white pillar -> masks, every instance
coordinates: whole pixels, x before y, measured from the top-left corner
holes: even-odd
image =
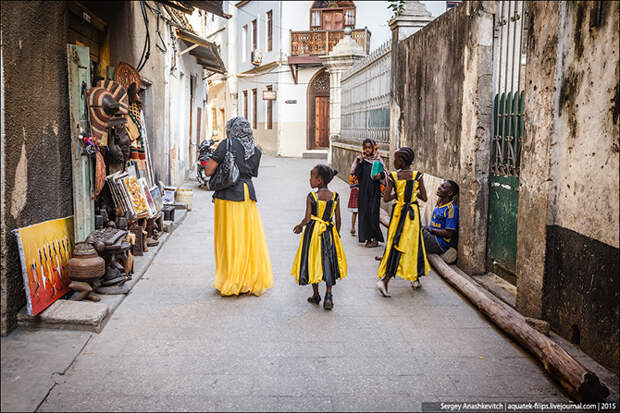
[[[323,64],[327,69],[330,75],[330,142],[328,154],[328,165],[332,163],[332,137],[340,135],[341,129],[341,82],[342,74],[347,70],[358,60],[366,56],[364,50],[350,36],[351,30],[347,28],[344,36],[328,55],[319,57]]]

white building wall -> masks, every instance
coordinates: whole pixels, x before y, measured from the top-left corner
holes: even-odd
[[[237,62],[237,73],[247,71],[256,67],[251,62],[252,40],[252,21],[256,19],[257,25],[257,49],[262,52],[262,64],[280,60],[280,33],[277,29],[280,25],[280,2],[276,1],[253,1],[239,8],[232,6],[237,9],[236,18]],[[267,12],[272,10],[272,51],[267,51]],[[247,27],[247,34],[244,39],[243,32],[243,26]],[[229,32],[229,37],[233,34]]]
[[[220,45],[223,59],[228,71],[227,76],[220,78],[226,81],[226,90],[222,91],[214,79],[212,89],[217,95],[207,103],[210,118],[210,102],[219,107],[222,101],[226,102],[226,118],[243,115],[243,91],[248,91],[248,120],[253,124],[252,89],[257,89],[257,127],[254,131],[256,141],[265,151],[283,156],[298,157],[307,151],[307,89],[309,81],[321,67],[299,67],[298,84],[294,84],[286,59],[290,54],[290,31],[309,31],[310,9],[314,1],[252,1],[239,8],[235,6],[238,1],[224,1],[224,11],[233,16],[229,21],[216,17],[207,19],[206,26],[207,35],[225,26],[226,29],[207,39]],[[371,32],[370,49],[373,50],[392,38],[388,23],[393,14],[386,1],[356,1],[356,28],[366,28]],[[251,21],[257,20],[257,47],[262,53],[262,65],[277,61],[279,65],[266,72],[245,77],[238,75],[257,67],[251,63],[252,37]],[[262,93],[270,83],[278,96],[273,105],[273,130],[266,129],[266,101],[262,101]],[[423,1],[435,18],[445,11],[445,2]],[[272,50],[267,52],[267,21],[266,12],[272,10]],[[247,27],[247,33],[243,35],[243,26]]]
[[[197,136],[198,108],[202,110],[202,116],[204,120],[204,100],[206,96],[206,85],[203,79],[204,73],[203,67],[197,64],[194,57],[188,54],[176,58],[176,68],[167,71],[168,105],[172,110],[168,111],[169,139],[170,184],[178,186],[182,185],[185,179],[189,177],[194,167]],[[191,93],[190,88],[192,75],[194,79],[194,86],[193,105],[190,104]],[[180,40],[176,44],[179,52],[188,46]],[[193,112],[190,126],[190,108]],[[201,125],[201,136],[204,136],[204,129]],[[190,135],[192,140],[191,155],[190,154]],[[174,62],[170,56],[170,65]],[[203,119],[200,124],[204,124]]]
[[[312,67],[308,68],[300,68],[298,75],[298,84],[294,85],[290,73],[281,73],[280,90],[278,96],[278,107],[281,118],[286,120],[279,123],[279,155],[287,157],[300,157],[303,153],[307,151],[307,88],[311,78],[323,67]],[[292,103],[285,103],[288,101]]]

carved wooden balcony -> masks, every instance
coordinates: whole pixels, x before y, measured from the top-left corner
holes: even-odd
[[[332,51],[335,46],[345,35],[343,30],[315,30],[311,31],[291,31],[291,51],[290,56],[316,56],[325,55]],[[367,54],[370,48],[370,37],[371,33],[366,29],[354,29],[351,34],[352,38],[361,46]]]

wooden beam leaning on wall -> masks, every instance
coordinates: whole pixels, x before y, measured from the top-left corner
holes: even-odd
[[[524,317],[515,311],[508,310],[503,302],[487,293],[474,282],[459,274],[441,259],[438,255],[430,254],[428,258],[434,269],[451,285],[463,294],[500,328],[512,337],[533,354],[542,363],[545,370],[576,400],[586,402],[600,401],[609,395],[609,390],[604,384],[600,383],[598,376],[586,368],[571,356],[561,347],[549,338],[527,324]]]

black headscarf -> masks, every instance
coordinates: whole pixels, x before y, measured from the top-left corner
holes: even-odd
[[[253,156],[255,152],[255,147],[252,129],[248,121],[242,117],[234,117],[227,122],[226,127],[226,134],[228,139],[237,139],[244,146],[244,159],[246,160]]]

